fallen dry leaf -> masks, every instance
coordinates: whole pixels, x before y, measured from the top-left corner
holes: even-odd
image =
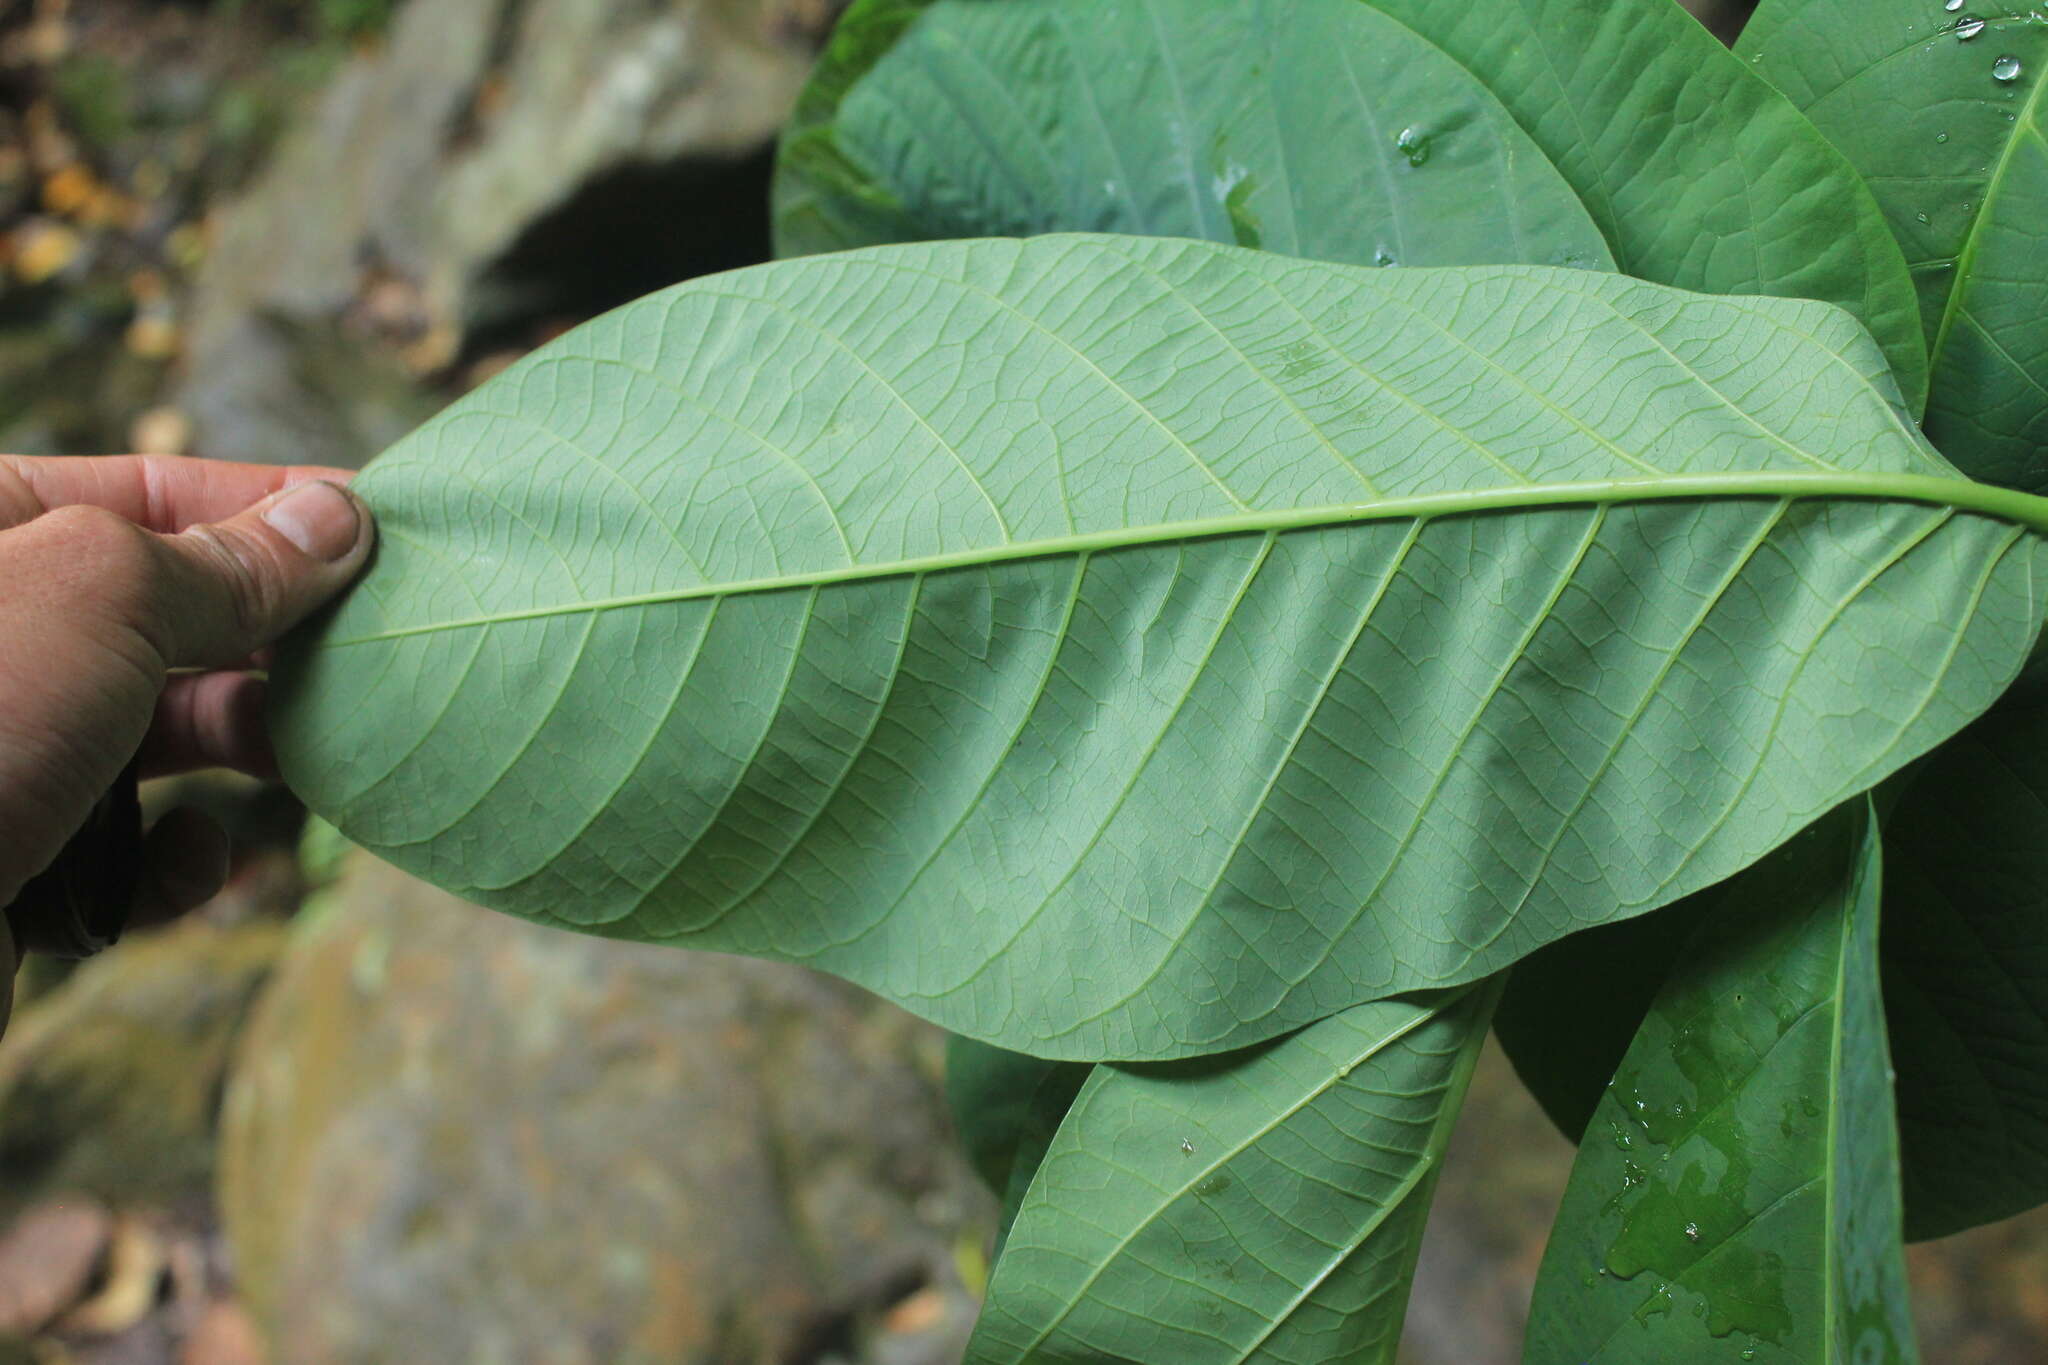
[[[37,1204],[21,1215],[0,1240],[0,1333],[27,1336],[45,1325],[84,1293],[108,1246],[113,1221],[103,1207],[87,1197]]]
[[[99,1292],[63,1316],[56,1325],[60,1331],[82,1335],[111,1335],[127,1329],[143,1318],[157,1302],[165,1268],[165,1248],[156,1231],[142,1220],[129,1214],[116,1217],[107,1259],[107,1274]]]

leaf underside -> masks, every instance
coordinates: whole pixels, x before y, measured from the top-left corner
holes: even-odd
[[[1971,476],[2040,492],[2048,487],[2048,235],[2048,23],[2036,5],[1976,4],[1950,11],[1920,0],[1764,0],[1736,49],[1790,97],[1867,177],[1913,271],[1930,352],[1930,393],[1924,430],[1948,458]]]
[[[967,1354],[968,1365],[1078,1365],[1128,1360],[1208,1365],[1255,1361],[1308,1365],[1392,1365],[1434,1179],[1486,1027],[1494,992],[1485,984],[1443,999],[1379,1002],[1352,1008],[1251,1053],[1164,1065],[1095,1068],[1031,1183]]]
[[[1881,947],[1887,1027],[1895,1071],[1907,1238],[1940,1238],[2048,1203],[2048,962],[2039,931],[2048,903],[2048,659],[2040,657],[1990,711],[1882,788],[1885,862]],[[1578,1141],[1657,991],[1719,900],[1711,888],[1653,915],[1590,930],[1547,946],[1517,965],[1496,1015],[1495,1028],[1522,1078],[1563,1132]],[[1584,990],[1589,979],[1606,983],[1598,993]]]
[[[1762,1365],[1916,1361],[1900,1235],[1897,1153],[1878,978],[1879,846],[1868,801],[1860,798],[1719,890],[1630,1048],[1583,1141],[1538,1280],[1524,1358],[1528,1365],[1639,1365],[1642,1361],[1740,1359]]]
[[[952,1029],[1022,1052],[1087,1060],[1181,1056],[1247,1045],[1364,1000],[1480,979],[1573,928],[1651,909],[1722,878],[1961,727],[2008,684],[2040,628],[2035,501],[1958,480],[1900,419],[1880,354],[1846,315],[1812,302],[1694,297],[1617,276],[1529,267],[1377,271],[1174,240],[1075,236],[892,247],[778,264],[695,281],[614,312],[525,359],[395,447],[357,485],[380,514],[380,559],[344,607],[279,661],[275,731],[288,780],[353,839],[469,899],[575,928],[802,961],[854,979]]]
[[[1878,336],[1915,413],[1926,398],[1926,357],[1910,275],[1874,199],[1846,159],[1800,113],[1668,0],[1043,0],[992,5],[976,0],[862,0],[849,11],[800,104],[777,167],[777,235],[782,254],[939,237],[1098,229],[1194,236],[1355,263],[1448,264],[1512,260],[1617,264],[1626,274],[1704,292],[1819,298],[1851,310]]]

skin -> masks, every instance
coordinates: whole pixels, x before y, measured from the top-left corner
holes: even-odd
[[[133,757],[145,778],[217,766],[272,776],[260,668],[268,645],[347,586],[367,559],[375,533],[367,509],[341,487],[349,472],[315,467],[252,466],[168,457],[38,458],[0,456],[0,831],[0,907],[53,860]],[[176,812],[159,821],[146,840],[142,898],[135,919],[161,918],[200,903],[219,890],[227,874],[226,836],[196,813]],[[0,1028],[8,1015],[18,954],[0,920]]]

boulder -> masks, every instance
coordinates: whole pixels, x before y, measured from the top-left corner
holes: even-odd
[[[220,1195],[242,1290],[282,1365],[412,1360],[548,1365],[795,1365],[833,1361],[936,1365],[958,1359],[976,1306],[957,1269],[964,1248],[970,1264],[992,1225],[993,1209],[954,1146],[938,1082],[939,1038],[926,1026],[851,986],[792,967],[574,935],[477,910],[360,855],[308,913],[244,1038],[227,1097]]]
[[[16,1014],[0,1044],[0,1217],[34,1199],[84,1191],[112,1204],[204,1205],[212,1183],[219,1102],[234,1038],[284,942],[283,926],[259,919],[227,928],[193,919],[166,929],[132,935],[76,969]]]
[[[816,0],[408,0],[381,45],[346,62],[243,200],[226,208],[190,304],[186,380],[178,397],[201,453],[240,461],[357,463],[418,420],[434,401],[406,386],[498,348],[520,349],[556,328],[683,277],[765,258],[767,149],[795,98],[836,4]]]

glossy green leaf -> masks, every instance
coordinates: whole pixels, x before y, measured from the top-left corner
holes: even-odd
[[[1945,1236],[2048,1203],[2048,945],[2039,928],[2048,921],[2048,656],[2041,656],[1989,712],[1880,790],[1886,865],[1881,953],[1886,1011],[1895,1067],[1907,1236],[1911,1239]],[[1712,888],[1653,915],[1588,930],[1544,947],[1516,967],[1495,1019],[1496,1029],[1519,1074],[1562,1132],[1579,1139],[1658,989],[1719,897]]]
[[[1975,477],[2048,492],[2048,271],[2048,24],[2039,6],[1981,2],[1947,11],[1932,0],[1764,0],[1736,49],[1789,95],[1866,176],[1906,254],[1915,278],[1931,354],[1926,433],[1953,462]]]
[[[1161,1058],[1241,1047],[1369,999],[1481,979],[1573,928],[1652,909],[1728,875],[1964,725],[2005,689],[2040,630],[2040,501],[1956,479],[1899,416],[1881,356],[1849,317],[1818,303],[1691,296],[1613,275],[1529,267],[1374,271],[1178,240],[1079,236],[903,246],[804,259],[693,281],[611,314],[531,355],[406,439],[361,478],[384,537],[378,561],[337,615],[287,649],[274,678],[278,751],[293,787],[354,840],[469,899],[579,929],[801,961],[854,979],[949,1028],[1016,1050],[1080,1060]]]
[[[1393,1361],[1435,1177],[1485,1031],[1494,989],[1481,984],[1446,1000],[1380,1002],[1356,1007],[1252,1052],[1166,1065],[1095,1068],[1032,1182],[967,1354],[968,1365],[1094,1365],[1237,1365],[1242,1361],[1361,1365]]]
[[[1711,887],[1652,914],[1589,928],[1546,945],[1519,962],[1509,978],[1494,1020],[1495,1031],[1519,1078],[1562,1134],[1575,1143],[1581,1140],[1627,1049],[1702,918],[1718,901],[1721,888]]]
[[[2048,913],[2048,658],[2043,658],[1992,711],[1942,747],[1913,773],[1885,822],[1885,925],[1882,941],[1886,997],[1896,1067],[1908,1234],[1916,1238],[1946,1235],[2048,1203]]]
[[[1850,309],[1878,336],[1916,413],[1926,394],[1925,350],[1906,264],[1868,190],[1842,155],[1791,106],[1668,0],[1005,0],[860,0],[842,23],[786,140],[777,186],[779,244],[785,254],[901,240],[1097,228],[1209,238],[1355,262],[1467,263],[1479,260],[1589,258],[1556,203],[1558,178],[1579,198],[1623,272],[1700,291],[1820,298]],[[1545,225],[1533,258],[1497,242],[1498,220],[1523,213]]]
[[[946,1094],[962,1144],[979,1174],[1002,1202],[997,1239],[998,1256],[1030,1184],[1056,1132],[1092,1068],[1089,1064],[1040,1059],[953,1034],[947,1039]]]
[[[1640,1365],[1647,1361],[1746,1360],[1761,1365],[1907,1365],[1916,1359],[1901,1246],[1897,1151],[1878,971],[1879,851],[1869,801],[1858,799],[1723,888],[1631,1046],[1581,1146],[1538,1280],[1524,1358],[1528,1365]]]
[[[1608,248],[1577,196],[1484,85],[1417,34],[1355,0],[1175,0],[1112,4],[1081,0],[994,4],[943,0],[918,17],[921,5],[867,4],[850,14],[779,160],[777,232],[781,255],[898,241],[1080,230],[1194,237],[1354,264],[1454,265],[1516,262],[1612,268]]]

